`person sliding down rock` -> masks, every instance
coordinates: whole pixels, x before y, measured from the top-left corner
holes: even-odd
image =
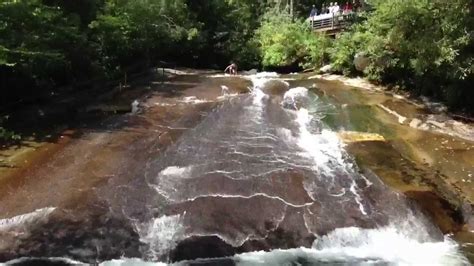
[[[228,73],[232,75],[237,75],[237,66],[234,62],[230,62],[232,63],[228,66],[227,67],[224,71],[226,73]]]

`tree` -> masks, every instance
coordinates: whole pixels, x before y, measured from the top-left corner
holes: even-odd
[[[68,81],[80,77],[82,72],[79,66],[83,67],[84,50],[86,46],[86,36],[80,32],[78,24],[67,16],[59,9],[42,5],[39,1],[3,1],[0,5],[0,77],[13,77],[12,83],[3,81],[11,90],[3,92],[7,97],[2,99],[15,98],[28,93],[28,84],[38,88],[54,87],[64,84]],[[83,54],[77,58],[76,54]],[[19,84],[14,83],[19,80]]]
[[[473,91],[468,89],[469,85],[473,80],[473,39],[474,27],[472,2],[468,0],[444,1],[435,1],[421,0],[415,1],[390,0],[386,1],[372,1],[375,10],[367,16],[367,20],[360,25],[355,26],[351,32],[345,34],[337,40],[331,54],[335,67],[341,71],[353,71],[352,63],[355,53],[360,52],[368,56],[371,62],[364,72],[370,79],[380,82],[397,84],[406,89],[416,93],[434,97],[447,102],[451,107],[468,109],[473,103]]]
[[[277,9],[272,9],[264,15],[263,21],[261,27],[257,30],[256,37],[261,50],[262,60],[262,64],[267,67],[281,67],[298,65],[302,67],[308,68],[320,66],[327,60],[327,49],[330,44],[329,40],[325,36],[314,34],[309,27],[308,23],[300,20],[293,21],[290,14],[285,12],[281,12]]]

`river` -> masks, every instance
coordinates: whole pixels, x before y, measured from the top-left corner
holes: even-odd
[[[307,76],[282,77],[274,73],[259,73],[241,77],[225,77],[218,75],[184,77],[174,90],[159,93],[141,103],[141,111],[111,119],[75,138],[48,159],[21,173],[2,190],[0,213],[0,260],[15,265],[46,261],[59,264],[96,263],[103,265],[146,265],[150,264],[201,265],[367,265],[469,265],[468,261],[459,244],[415,202],[374,171],[369,171],[351,150],[362,150],[346,143],[341,136],[345,106],[330,95],[328,88],[319,90]],[[187,91],[178,86],[194,88]]]

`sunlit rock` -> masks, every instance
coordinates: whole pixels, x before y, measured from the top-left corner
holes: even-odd
[[[361,132],[357,132],[343,131],[344,132],[339,132],[338,135],[345,143],[361,142],[368,141],[385,141],[385,139],[382,135],[374,133]]]
[[[331,73],[333,68],[332,65],[326,65],[324,66],[319,69],[319,73]]]
[[[357,53],[354,57],[353,63],[354,63],[355,68],[359,71],[363,72],[367,67],[370,63],[370,59],[363,53]]]

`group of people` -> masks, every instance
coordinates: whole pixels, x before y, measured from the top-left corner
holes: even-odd
[[[315,19],[318,15],[333,14],[340,14],[338,13],[346,14],[350,13],[354,11],[355,11],[361,7],[360,1],[358,0],[352,0],[352,2],[348,1],[343,5],[341,6],[336,2],[332,2],[327,5],[323,3],[321,9],[322,10],[318,10],[314,4],[310,14],[310,18]]]
[[[337,2],[332,2],[327,5],[323,3],[320,11],[316,8],[316,5],[313,5],[310,15],[310,19],[314,21],[318,19],[318,16],[323,16],[323,17],[327,14],[348,14],[354,11],[358,11],[361,6],[361,0],[352,0],[352,2],[348,1],[344,5],[340,6]],[[224,73],[232,75],[237,75],[237,66],[234,62],[230,62],[232,63],[224,69]]]

